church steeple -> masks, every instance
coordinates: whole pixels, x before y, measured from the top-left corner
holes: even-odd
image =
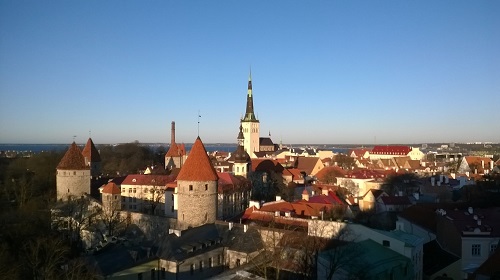
[[[258,121],[256,117],[255,116],[253,105],[252,83],[251,71],[250,71],[248,83],[247,97],[246,112],[243,121]]]

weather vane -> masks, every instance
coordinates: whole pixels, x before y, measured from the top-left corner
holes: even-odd
[[[198,120],[197,125],[198,123],[198,129],[197,127],[198,131],[197,132],[199,138],[199,133],[200,121],[201,115],[200,114],[200,110],[198,110]]]

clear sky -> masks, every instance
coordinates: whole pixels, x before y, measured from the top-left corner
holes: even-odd
[[[168,143],[170,139],[170,122],[176,120],[177,142],[193,143],[197,135],[198,110],[200,113],[200,136],[205,143],[223,142],[235,144],[241,115],[245,112],[247,80],[250,66],[252,71],[255,110],[261,124],[261,136],[267,136],[270,130],[274,142],[293,143],[358,143],[363,144],[441,142],[500,141],[500,1],[467,0],[391,1],[293,1],[160,1],[94,0],[78,1],[0,0],[0,143],[70,143],[76,134],[76,142],[84,143],[90,134],[96,144],[138,141]]]

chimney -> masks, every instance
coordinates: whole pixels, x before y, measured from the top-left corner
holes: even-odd
[[[282,201],[281,196],[277,195],[276,197],[276,201],[281,201],[281,199]]]
[[[326,187],[322,189],[322,195],[328,195],[328,190]]]
[[[174,145],[175,143],[175,121],[172,121],[171,126],[171,145]]]
[[[302,199],[308,201],[309,199],[309,194],[305,188],[304,191],[302,193]]]

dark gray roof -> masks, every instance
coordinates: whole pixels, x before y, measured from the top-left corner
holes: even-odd
[[[274,144],[271,139],[272,138],[264,137],[260,137],[259,140],[259,145],[262,146],[274,146]]]
[[[191,257],[195,255],[201,254],[223,246],[235,251],[247,253],[252,253],[264,247],[259,232],[255,229],[251,227],[245,233],[242,225],[235,224],[230,231],[227,224],[216,223],[214,224],[206,224],[199,227],[189,229],[181,232],[180,238],[176,234],[171,234],[167,236],[160,242],[157,256],[163,259],[175,261],[180,261]]]
[[[157,249],[157,247],[134,246],[130,247],[123,244],[108,244],[106,247],[95,253],[91,256],[87,257],[87,261],[94,266],[96,270],[100,272],[102,276],[106,276],[138,265],[156,258],[155,254]]]
[[[423,249],[424,253],[423,264],[423,271],[426,276],[430,276],[439,271],[445,268],[455,262],[459,260],[460,258],[444,250],[440,246],[437,241],[434,240],[423,245]]]

